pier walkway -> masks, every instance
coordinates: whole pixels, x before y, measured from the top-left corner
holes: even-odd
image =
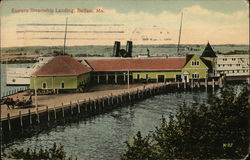
[[[140,84],[131,84],[129,90],[127,85],[106,85],[96,86],[92,88],[93,89],[85,93],[58,94],[50,95],[41,95],[37,96],[38,107],[35,107],[23,109],[15,109],[7,110],[7,105],[1,105],[1,128],[4,134],[2,134],[6,141],[10,140],[14,137],[20,136],[19,132],[26,129],[30,129],[36,126],[39,127],[45,125],[49,126],[52,122],[53,123],[70,118],[74,118],[86,117],[107,112],[121,106],[130,104],[159,94],[163,94],[182,91],[187,91],[191,90],[200,89],[215,88],[215,86],[221,86],[218,82],[212,81],[214,82],[202,83],[190,83],[170,82],[162,83]],[[29,96],[25,96],[25,92],[22,92],[11,96],[11,98],[16,99],[17,97],[20,99],[24,98],[28,99]],[[33,105],[35,105],[35,98],[33,95]]]
[[[131,84],[129,90],[127,89],[127,85],[101,85],[92,89],[88,92],[84,93],[69,93],[65,94],[43,95],[39,95],[37,96],[38,106],[38,112],[45,111],[47,110],[47,105],[49,109],[60,108],[63,106],[61,105],[67,105],[71,103],[77,103],[82,101],[93,100],[100,99],[98,98],[113,96],[125,93],[126,92],[130,92],[137,91],[137,89],[141,89],[146,88],[151,88],[154,86],[161,85],[163,84]],[[20,112],[22,113],[20,114],[28,114],[30,109],[31,114],[32,113],[36,113],[36,109],[35,107],[22,109],[16,109],[8,110],[6,105],[1,105],[1,120],[2,120],[6,119],[8,114],[9,114],[10,118],[19,116]],[[9,97],[14,99],[14,100],[18,98],[21,99],[28,99],[29,96],[24,96],[25,92],[21,92],[10,96]],[[33,104],[34,106],[35,104],[35,96],[32,96]],[[103,88],[102,90],[100,89]]]
[[[129,90],[127,85],[100,85],[91,89],[91,90],[85,93],[70,93],[64,94],[42,95],[38,95],[37,97],[38,105],[37,109],[36,107],[20,109],[15,108],[15,109],[8,110],[6,105],[1,105],[1,120],[6,120],[9,115],[9,119],[19,117],[21,113],[21,115],[34,114],[38,112],[44,112],[48,110],[48,109],[51,110],[61,108],[66,105],[75,104],[88,101],[94,101],[100,99],[106,98],[115,97],[129,93],[133,94],[134,92],[141,91],[148,89],[153,89],[161,86],[170,85],[182,85],[182,89],[184,84],[182,83],[173,82],[169,83],[162,83],[140,84],[133,84],[129,85]],[[9,97],[14,99],[14,100],[18,98],[21,99],[28,99],[29,96],[24,96],[25,92],[21,92],[10,96]],[[35,107],[35,96],[32,96],[33,104]],[[220,85],[219,84],[219,83],[215,81],[214,85]],[[208,82],[208,85],[213,85],[213,84]],[[202,84],[198,84],[204,86],[204,84],[200,83]]]

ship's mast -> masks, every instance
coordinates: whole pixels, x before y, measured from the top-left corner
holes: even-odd
[[[67,29],[67,25],[68,17],[66,18],[66,22],[65,31],[64,42],[63,55],[65,55],[65,49],[66,41]]]
[[[181,14],[181,20],[179,34],[178,45],[177,50],[177,54],[180,55],[179,51],[180,43],[181,34],[182,26],[183,12]]]

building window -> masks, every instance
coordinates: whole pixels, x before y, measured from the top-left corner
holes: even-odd
[[[237,70],[237,73],[239,73],[239,70]]]
[[[236,58],[232,58],[232,61],[236,61]]]
[[[140,74],[137,74],[137,79],[140,79]]]
[[[242,71],[245,72],[245,70]]]
[[[223,68],[225,66],[223,63]]]
[[[191,65],[194,66],[199,66],[199,64],[200,66],[199,61],[192,61]]]
[[[217,66],[220,67],[220,65]]]
[[[61,83],[61,88],[64,88],[65,86],[64,82]]]
[[[147,73],[146,75],[146,79],[149,79],[149,77]]]
[[[192,78],[199,78],[199,74],[198,73],[194,73],[193,75],[192,73]]]
[[[45,82],[42,83],[42,88],[45,89],[47,88],[47,83]]]
[[[227,58],[223,58],[223,61],[227,61]]]
[[[234,70],[231,72],[234,73]]]
[[[236,66],[240,66],[240,64],[236,64]]]

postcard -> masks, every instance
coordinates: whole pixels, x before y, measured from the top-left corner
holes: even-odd
[[[1,125],[1,159],[61,159],[102,160],[187,159],[249,159],[249,115],[250,111],[249,98],[250,69],[249,26],[249,0],[126,0],[56,0],[52,1],[26,0],[2,0],[1,5]]]

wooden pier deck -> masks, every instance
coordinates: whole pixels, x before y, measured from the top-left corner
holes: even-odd
[[[105,90],[101,90],[97,89],[97,91],[92,91],[84,93],[71,93],[65,94],[43,95],[39,95],[37,96],[38,106],[37,108],[33,107],[31,108],[17,109],[17,108],[9,110],[6,105],[1,105],[1,120],[5,120],[9,117],[10,118],[14,118],[20,116],[20,114],[25,115],[29,114],[29,112],[32,114],[39,112],[43,112],[48,110],[46,109],[52,110],[60,108],[66,105],[74,104],[84,102],[91,100],[92,101],[100,99],[109,97],[122,95],[124,94],[137,92],[138,90],[141,91],[148,89],[152,89],[158,87],[168,85],[178,85],[178,83],[176,82],[174,82],[169,83],[162,83],[140,84],[131,84],[129,89],[128,90],[127,85],[109,85]],[[14,99],[14,100],[18,98],[20,99],[24,98],[28,99],[28,96],[24,96],[24,92],[22,92],[9,96],[10,97]],[[33,101],[33,105],[35,105],[35,98],[34,96],[32,97]],[[183,87],[184,83],[179,83],[180,87],[184,88]],[[219,83],[214,81],[214,85],[219,85]],[[208,82],[208,85],[212,86],[212,82]],[[203,86],[205,85],[201,83],[199,85]],[[106,86],[108,85],[103,85]]]
[[[38,112],[47,111],[47,105],[49,109],[60,108],[65,105],[69,105],[71,101],[72,104],[85,101],[92,100],[101,99],[99,98],[114,96],[122,94],[126,92],[132,92],[137,90],[138,89],[143,89],[144,87],[149,88],[153,88],[151,87],[158,85],[156,84],[151,84],[145,85],[139,84],[141,85],[130,85],[130,89],[128,91],[127,86],[128,85],[121,85],[114,87],[111,86],[111,85],[104,90],[95,89],[98,91],[92,91],[84,93],[72,93],[64,94],[44,95],[39,95],[37,96],[38,104]],[[32,113],[36,113],[36,111],[37,111],[35,107],[22,109],[16,109],[8,110],[6,105],[1,105],[1,120],[3,120],[7,119],[7,115],[10,114],[10,118],[19,116],[20,112],[22,113],[20,114],[28,114],[30,109],[31,114]],[[29,97],[27,96],[23,96],[25,92],[21,92],[10,96],[9,97],[14,99],[14,100],[18,98],[21,99],[23,97],[27,99]],[[33,101],[33,105],[35,105],[35,98],[33,95],[32,99]]]
[[[111,85],[112,89],[111,90],[91,91],[84,93],[65,94],[45,95],[39,95],[37,99],[38,99],[38,107],[29,108],[23,109],[17,109],[7,110],[6,105],[1,106],[2,110],[1,115],[1,124],[4,137],[15,134],[18,136],[19,135],[19,131],[25,128],[29,128],[32,126],[38,126],[46,124],[48,125],[62,119],[73,117],[82,117],[94,115],[104,113],[114,109],[120,106],[129,104],[160,94],[189,90],[200,89],[215,88],[215,86],[222,86],[218,82],[214,82],[205,84],[203,83],[187,83],[169,82],[163,83],[141,84],[142,85],[134,84],[133,83],[128,90],[126,85],[119,89],[117,89],[115,85]],[[22,96],[20,92],[19,95],[12,95],[13,99],[18,96]],[[35,103],[33,100],[33,105]]]

